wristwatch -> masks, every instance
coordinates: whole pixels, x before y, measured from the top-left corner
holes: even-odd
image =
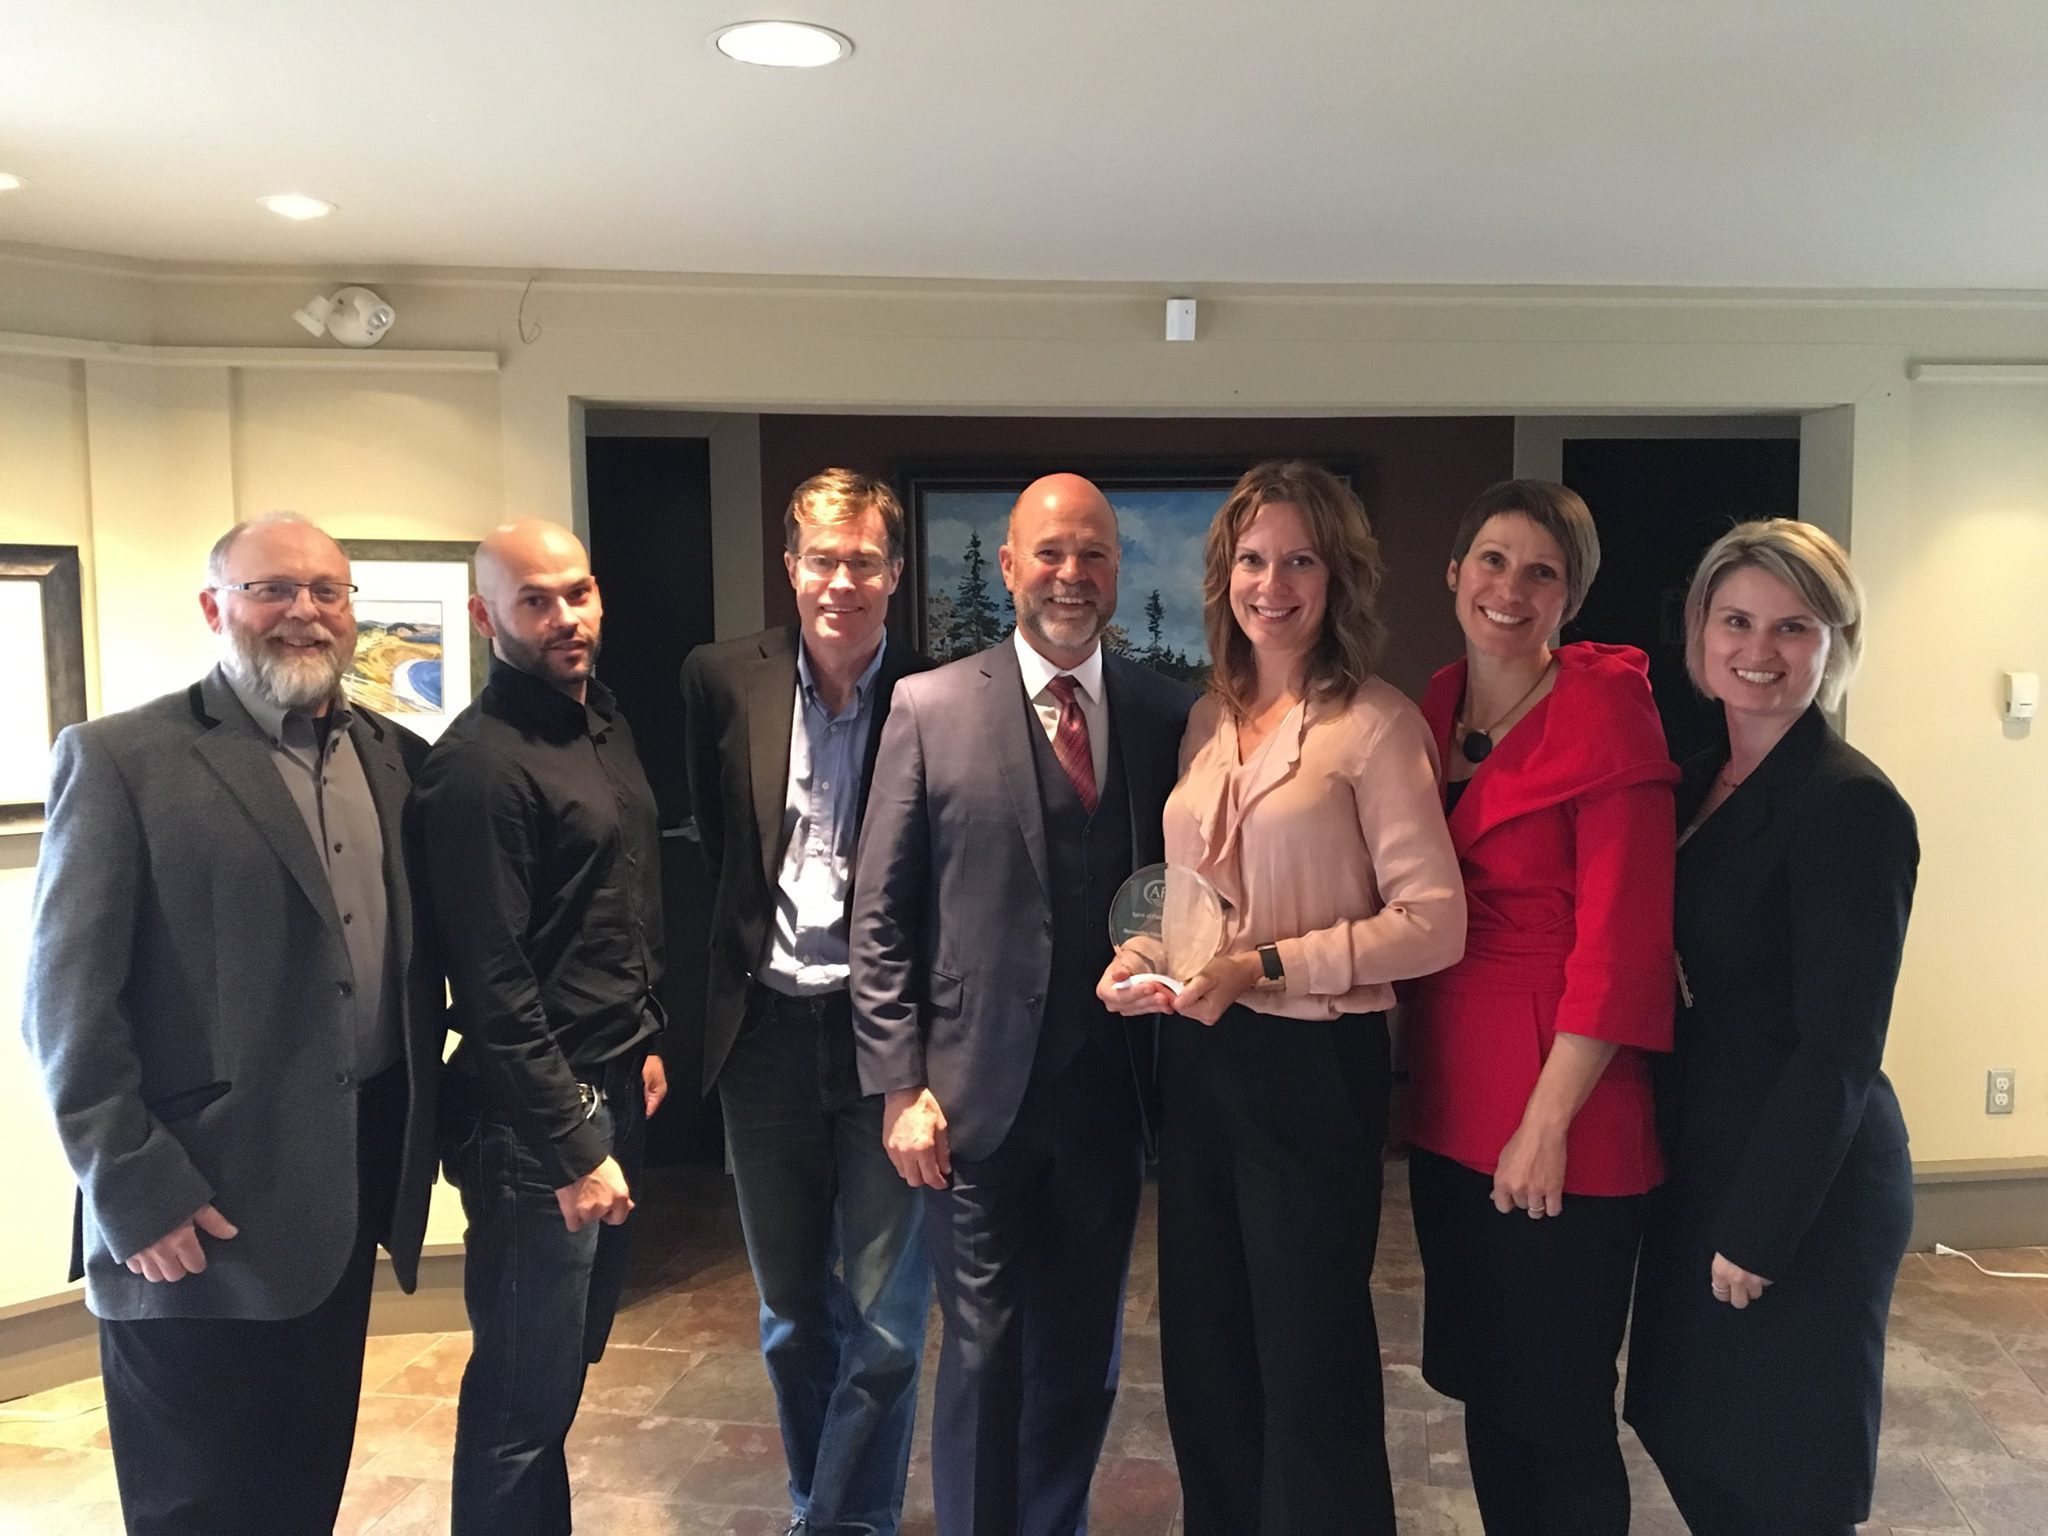
[[[1252,983],[1254,991],[1268,992],[1284,989],[1286,982],[1284,970],[1277,946],[1271,943],[1258,946],[1256,952],[1262,968],[1262,975]]]

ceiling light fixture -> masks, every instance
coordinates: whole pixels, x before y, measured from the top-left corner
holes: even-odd
[[[20,189],[27,184],[26,179],[12,173],[0,172],[0,192]]]
[[[739,62],[775,67],[814,68],[832,64],[852,54],[853,42],[842,34],[813,24],[785,21],[753,21],[730,25],[713,34],[712,43],[721,53]]]
[[[292,318],[313,336],[330,335],[343,345],[358,348],[373,346],[384,336],[395,322],[395,312],[391,305],[364,286],[348,286],[338,290],[330,297],[316,294],[303,308],[294,312]]]
[[[289,220],[306,221],[324,217],[336,211],[336,206],[330,202],[298,193],[268,195],[259,199],[260,203],[271,212]]]

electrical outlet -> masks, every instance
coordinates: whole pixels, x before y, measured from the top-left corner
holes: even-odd
[[[1987,1071],[1985,1111],[1987,1115],[2011,1115],[2014,1111],[2016,1069],[1993,1068]]]

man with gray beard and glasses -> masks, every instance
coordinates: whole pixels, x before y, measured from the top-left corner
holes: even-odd
[[[433,1173],[431,1120],[444,1024],[442,974],[409,892],[402,811],[426,745],[401,727],[348,703],[339,687],[357,642],[348,559],[333,540],[302,518],[275,513],[235,526],[213,547],[199,607],[221,643],[219,665],[188,689],[62,732],[56,744],[36,895],[24,1027],[81,1192],[72,1268],[99,1323],[109,1429],[126,1528],[139,1536],[308,1536],[333,1530],[352,1448],[376,1246],[384,1245],[402,1288],[413,1289]]]

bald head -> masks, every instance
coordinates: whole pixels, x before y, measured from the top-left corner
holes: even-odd
[[[496,601],[504,592],[515,591],[529,573],[574,568],[588,572],[588,556],[580,540],[563,525],[544,519],[529,519],[506,524],[494,529],[478,546],[474,559],[477,589]]]
[[[1018,626],[1027,643],[1058,667],[1066,670],[1084,664],[1116,609],[1120,546],[1115,515],[1104,494],[1086,478],[1062,471],[1031,482],[1012,508],[1006,541],[999,552],[999,566],[1016,611]]]
[[[581,700],[594,669],[600,643],[602,604],[583,544],[566,527],[542,518],[501,525],[481,542],[473,559],[477,591],[470,600],[470,611],[479,631],[491,639],[499,659]]]
[[[1052,515],[1065,511],[1099,512],[1115,528],[1115,515],[1107,499],[1097,486],[1083,476],[1069,472],[1057,472],[1039,478],[1027,486],[1011,509],[1007,535],[1008,542],[1018,543],[1020,520]]]

